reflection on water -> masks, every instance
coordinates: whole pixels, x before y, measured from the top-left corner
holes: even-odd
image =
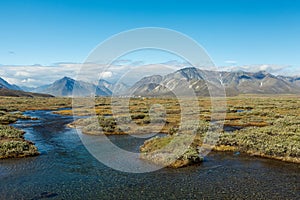
[[[0,199],[105,199],[215,199],[300,199],[299,189],[300,185],[300,170],[299,165],[241,155],[235,155],[231,153],[211,153],[202,164],[180,169],[162,169],[153,173],[133,174],[116,171],[100,163],[89,154],[82,144],[75,130],[64,127],[74,119],[68,116],[61,116],[53,114],[49,111],[32,111],[25,113],[33,117],[39,117],[38,121],[28,121],[20,120],[15,126],[25,130],[27,139],[34,141],[42,154],[36,157],[22,159],[0,160]],[[109,136],[112,141],[122,148],[136,152],[143,139],[135,139],[129,136]]]

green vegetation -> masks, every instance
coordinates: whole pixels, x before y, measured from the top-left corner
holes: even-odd
[[[70,98],[47,98],[37,97],[33,98],[27,97],[1,97],[0,100],[0,111],[9,112],[19,111],[21,112],[29,110],[56,110],[60,108],[72,107],[72,99]]]
[[[0,111],[0,124],[10,124],[15,122],[19,119],[34,119],[28,116],[23,115],[21,112],[10,112]]]
[[[174,136],[169,136],[158,138],[160,137],[156,137],[146,141],[140,148],[141,153],[140,156],[143,159],[149,160],[157,164],[170,167],[176,168],[183,167],[189,165],[198,163],[202,161],[204,157],[199,157],[199,153],[196,145],[190,145],[194,138],[192,135],[172,135]]]
[[[0,125],[0,138],[22,138],[22,137],[24,133],[23,131],[17,129],[7,125]]]
[[[156,138],[145,142],[141,149],[141,157],[148,160],[165,165],[168,160],[172,160],[167,152],[162,153],[157,150],[170,140],[179,141],[183,138],[193,136],[194,140],[191,147],[188,148],[188,152],[195,152],[191,154],[196,156],[196,150],[203,146],[203,139],[206,134],[214,134],[219,137],[218,143],[212,148],[216,151],[238,151],[247,153],[253,155],[300,163],[300,107],[300,100],[298,96],[289,95],[283,96],[274,96],[242,95],[244,96],[231,97],[227,98],[227,104],[226,115],[224,123],[225,126],[242,128],[232,132],[227,132],[221,131],[220,135],[213,132],[207,133],[211,119],[211,102],[209,98],[200,98],[198,103],[200,110],[200,114],[196,112],[198,110],[192,106],[197,104],[190,99],[185,99],[185,105],[180,105],[176,99],[168,98],[135,98],[129,99],[129,113],[125,113],[121,102],[125,99],[118,99],[114,101],[113,113],[110,104],[111,99],[107,98],[102,98],[96,99],[96,105],[95,109],[99,123],[95,119],[92,124],[90,119],[79,120],[71,125],[79,125],[83,124],[83,132],[87,134],[142,134],[150,132],[158,132],[170,135],[162,138]],[[160,114],[156,112],[155,120],[151,119],[151,106],[155,104],[159,104],[166,110]],[[193,163],[193,158],[191,156],[189,162],[182,162],[183,158],[176,158],[180,164],[169,163],[168,166],[184,166]],[[88,115],[93,113],[93,109],[78,108],[78,113]],[[186,120],[181,124],[181,106],[185,108],[187,112]],[[216,123],[223,120],[217,116],[213,118]],[[168,152],[176,151],[170,145]],[[64,115],[71,111],[62,111]],[[151,122],[151,128],[147,127]],[[106,117],[113,114],[113,116]]]
[[[264,127],[250,127],[236,131],[232,133],[226,133],[222,134],[218,143],[219,148],[222,144],[225,148],[229,146],[234,148],[236,150],[254,155],[278,159],[282,160],[300,163],[300,116],[285,116],[281,118],[275,119],[271,122],[272,125]]]
[[[0,100],[0,159],[9,158],[17,158],[30,156],[34,156],[39,154],[38,150],[32,142],[25,140],[23,136],[24,132],[8,125],[15,122],[19,119],[29,119],[33,120],[35,119],[30,117],[22,114],[23,111],[30,110],[55,110],[60,108],[71,107],[71,99],[65,98],[42,98],[34,97],[36,98],[28,97],[1,97]]]
[[[141,157],[154,162],[175,167],[188,165],[202,160],[198,156],[198,150],[203,144],[204,137],[207,133],[211,119],[211,103],[210,98],[199,98],[198,103],[191,99],[186,99],[183,106],[174,98],[148,98],[114,99],[108,98],[96,98],[94,107],[87,108],[79,106],[73,110],[63,110],[54,112],[65,115],[72,115],[74,111],[77,115],[92,116],[95,112],[97,116],[78,120],[70,124],[71,128],[75,126],[81,128],[83,133],[96,135],[103,134],[141,134],[157,132],[167,134],[165,138],[155,138],[145,142],[141,149]],[[218,142],[212,149],[216,151],[239,151],[254,155],[300,163],[300,101],[299,96],[288,95],[284,96],[265,96],[246,95],[227,98],[226,118],[224,122],[225,126],[234,126],[242,128],[231,132],[221,131]],[[23,133],[6,125],[14,122],[18,119],[31,119],[22,114],[21,111],[42,109],[50,110],[71,107],[71,98],[18,98],[2,97],[0,101],[0,124],[2,124],[0,131],[0,141],[1,157],[18,157],[30,155],[24,152],[35,152],[33,144],[23,139]],[[191,145],[178,157],[176,150],[182,141],[190,138],[192,137]],[[129,100],[129,111],[127,114],[123,102]],[[184,123],[181,123],[182,106],[185,110]],[[217,123],[223,119],[217,116],[213,119]],[[196,110],[195,105],[199,105],[200,113]],[[84,97],[81,102],[84,106]],[[177,163],[173,161],[176,156]],[[152,105],[162,105],[157,107]]]
[[[0,125],[0,159],[6,158],[32,156],[37,155],[39,154],[36,147],[31,142],[24,140],[23,136],[24,132],[7,125]]]
[[[16,158],[23,157],[34,156],[39,154],[37,148],[31,143],[27,141],[18,141],[12,140],[10,141],[1,141],[0,144],[0,159],[7,158]]]

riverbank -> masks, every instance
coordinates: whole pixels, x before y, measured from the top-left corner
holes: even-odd
[[[37,118],[33,118],[29,116],[23,115],[22,112],[29,110],[55,110],[71,106],[71,99],[65,98],[45,98],[13,97],[1,97],[0,102],[0,159],[15,158],[21,158],[25,157],[36,156],[40,154],[37,148],[33,142],[24,139],[25,132],[21,130],[12,127],[11,125],[20,119],[27,120],[37,120]]]
[[[175,142],[178,145],[182,141],[187,138],[191,137],[195,139],[190,139],[190,148],[206,150],[221,151],[227,151],[239,153],[244,153],[255,156],[300,164],[300,116],[284,116],[284,117],[276,119],[269,123],[273,125],[261,127],[248,127],[230,132],[223,132],[219,133],[209,132],[207,128],[202,129],[195,134],[183,134],[176,136],[169,136],[162,138],[155,138],[145,142],[141,148],[142,158],[146,159],[152,162],[164,165],[168,159],[168,154],[164,148]],[[210,137],[214,137],[216,134],[218,137],[214,146],[209,146],[203,142],[204,139],[209,141]],[[181,165],[177,165],[174,167],[183,167],[191,164],[189,161]],[[165,159],[162,159],[162,152],[166,153]],[[197,154],[201,156],[201,150]],[[173,167],[175,166],[171,165],[169,166]]]
[[[261,127],[249,127],[235,131],[231,133],[222,133],[214,150],[219,151],[236,151],[246,153],[250,155],[280,160],[283,161],[296,163],[300,163],[300,116],[291,116],[287,115],[273,120],[268,122],[272,125]]]
[[[22,131],[7,125],[0,125],[0,159],[13,158],[19,158],[39,155],[39,153],[37,149],[32,142],[25,140],[23,136],[25,132]]]
[[[19,120],[13,126],[26,132],[25,138],[35,142],[41,153],[40,156],[21,159],[6,159],[0,160],[0,179],[3,183],[0,187],[0,199],[39,199],[54,195],[53,199],[271,199],[299,199],[300,170],[299,165],[285,162],[248,156],[244,154],[237,155],[230,152],[212,152],[199,164],[179,169],[165,168],[149,173],[128,173],[110,168],[93,157],[83,144],[81,139],[76,130],[67,128],[66,124],[73,122],[73,116],[67,116],[57,115],[50,111],[25,111],[25,115],[36,117],[40,120]],[[127,135],[107,136],[112,143],[129,152],[139,152],[139,146],[143,145],[144,138],[137,138]],[[124,163],[115,160],[112,151],[100,137],[88,136],[84,135],[83,137],[94,138],[100,138],[90,144],[91,149],[103,148],[103,152],[107,153],[108,158],[112,158],[111,162],[116,162],[124,167]],[[149,165],[149,163],[136,157],[141,169]],[[127,160],[127,155],[123,155],[124,160]],[[133,169],[138,169],[132,164]]]
[[[259,135],[258,137],[250,131],[246,129],[246,135],[239,135],[239,131],[235,131],[235,133],[225,133],[220,135],[220,137],[215,146],[203,145],[203,143],[196,139],[188,145],[185,145],[186,151],[181,151],[183,155],[178,155],[175,153],[185,139],[192,137],[198,137],[193,135],[167,136],[159,138],[159,137],[148,140],[140,147],[141,154],[141,158],[160,165],[175,168],[184,167],[202,162],[204,158],[199,150],[200,148],[203,152],[207,151],[224,152],[231,152],[238,155],[242,153],[253,156],[271,159],[300,164],[299,147],[299,143],[292,138],[285,136],[276,138],[279,139],[269,138],[262,139]],[[256,134],[259,130],[255,130]]]
[[[70,115],[75,111],[79,115],[90,115],[94,112],[97,116],[78,120],[69,124],[69,127],[73,127],[81,128],[83,133],[93,135],[115,135],[134,134],[163,133],[172,137],[176,135],[187,136],[191,134],[195,134],[199,136],[193,143],[194,147],[188,152],[193,152],[188,161],[182,161],[183,157],[179,158],[180,163],[187,163],[182,166],[193,164],[194,160],[201,160],[203,158],[195,159],[195,150],[203,145],[202,140],[208,129],[211,118],[210,103],[210,98],[199,98],[199,102],[200,114],[195,112],[197,109],[189,105],[196,105],[190,99],[186,99],[185,105],[180,105],[176,99],[168,98],[134,98],[129,100],[129,113],[125,114],[121,103],[127,99],[119,99],[115,100],[115,112],[112,116],[111,102],[111,98],[96,98],[95,103],[95,108],[78,107],[73,110],[65,110],[55,111],[55,113],[63,115]],[[218,142],[213,149],[215,151],[230,151],[247,153],[247,154],[286,161],[290,162],[299,163],[300,153],[300,101],[298,96],[286,96],[277,97],[271,96],[254,96],[250,98],[247,96],[243,96],[227,98],[227,109],[223,124],[227,127],[240,127],[231,132],[221,131]],[[71,98],[0,98],[0,124],[9,125],[19,119],[35,120],[33,118],[23,115],[21,112],[28,110],[55,110],[63,108],[71,107]],[[31,142],[22,140],[22,138],[16,138],[12,144],[6,143],[13,140],[1,135],[0,141],[4,154],[9,151],[10,146],[14,153],[15,149],[27,149],[33,145]],[[158,138],[152,141],[142,148],[142,157],[152,161],[154,157],[159,157],[149,150],[163,139]],[[181,120],[181,106],[187,107],[189,119],[179,131]],[[165,110],[156,109],[154,113],[155,117],[151,118],[149,113],[153,111],[153,104],[160,104]],[[197,131],[193,131],[195,124],[199,124]],[[143,156],[146,151],[148,157]],[[217,123],[221,119],[215,119]],[[17,154],[12,153],[13,157]],[[20,152],[19,156],[23,156]]]
[[[183,161],[183,157],[179,157],[176,164],[172,167],[182,167],[193,163],[195,153],[203,144],[203,140],[211,121],[211,103],[209,98],[199,98],[199,102],[200,114],[195,112],[198,109],[191,106],[196,104],[192,100],[186,99],[185,105],[180,105],[176,99],[166,98],[140,98],[130,99],[129,104],[129,113],[123,113],[122,103],[116,104],[114,109],[120,112],[112,114],[112,110],[110,106],[110,100],[107,98],[96,99],[95,105],[95,109],[87,108],[78,108],[76,112],[88,115],[94,112],[98,116],[79,120],[74,122],[69,126],[81,128],[83,133],[87,134],[96,135],[141,134],[157,132],[169,135],[165,138],[156,138],[146,142],[141,148],[141,158],[159,164],[165,165],[169,162],[170,158],[169,150],[163,154],[158,148],[164,149],[163,146],[168,144],[173,140],[180,141],[173,136],[188,137],[193,133],[196,140],[192,142],[192,150],[191,159]],[[227,131],[221,130],[218,134],[218,139],[215,147],[210,147],[214,151],[229,151],[285,161],[296,163],[300,163],[300,102],[299,97],[290,95],[282,96],[244,96],[227,98],[227,104],[226,115],[223,119],[214,118],[215,123],[224,123],[224,127],[239,127],[232,131]],[[150,120],[149,113],[153,104],[159,104],[165,108],[165,112],[157,112],[157,124]],[[189,118],[179,130],[181,118],[181,106],[186,106]],[[61,111],[61,114],[70,114],[70,111]],[[195,124],[200,124],[195,132]],[[125,99],[119,99],[120,103]],[[148,124],[152,125],[150,130]],[[199,157],[200,162],[203,159]],[[173,166],[170,162],[169,166]]]

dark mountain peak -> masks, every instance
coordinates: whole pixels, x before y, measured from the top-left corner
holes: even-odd
[[[197,72],[198,70],[198,68],[194,67],[187,67],[183,68],[177,71],[189,72],[187,71],[190,71]]]
[[[261,71],[254,73],[253,76],[254,77],[258,79],[264,79],[266,77],[272,77],[272,75],[265,71]]]
[[[100,96],[106,96],[111,95],[111,91],[107,88],[104,86],[98,86],[91,83],[86,82],[79,80],[75,80],[69,77],[66,76],[54,82],[53,84],[42,87],[39,88],[39,92],[50,94],[56,96],[89,96],[93,95]]]
[[[199,69],[195,67],[185,67],[187,68],[183,68],[177,71],[177,72],[185,74],[195,74],[199,73]]]
[[[173,76],[173,78],[185,78],[186,80],[190,80],[194,79],[199,80],[203,79],[202,74],[200,69],[193,67],[186,67],[188,68],[184,68],[177,71],[171,74],[172,75],[168,77],[168,74],[167,77],[169,78]]]
[[[67,76],[64,77],[54,82],[53,85],[64,85],[70,87],[70,88],[74,86],[72,85],[74,85],[76,81],[73,79],[69,77],[65,77]]]
[[[251,77],[250,76],[246,74],[243,74],[238,77],[241,79],[251,79]]]
[[[75,80],[69,77],[66,76],[61,79],[59,80],[64,81],[68,81],[75,82]]]

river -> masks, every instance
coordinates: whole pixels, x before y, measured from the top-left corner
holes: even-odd
[[[135,174],[116,171],[97,161],[85,148],[75,130],[65,126],[72,121],[74,117],[57,115],[49,111],[26,111],[26,115],[39,118],[39,120],[19,120],[14,126],[26,131],[25,138],[34,142],[42,155],[35,157],[16,159],[0,160],[0,199],[67,199],[300,199],[300,166],[295,164],[231,153],[219,153],[213,152],[208,155],[202,164],[179,169],[166,168],[150,173]],[[111,140],[120,144],[123,148],[136,151],[143,141],[134,139],[128,136],[110,136]]]

